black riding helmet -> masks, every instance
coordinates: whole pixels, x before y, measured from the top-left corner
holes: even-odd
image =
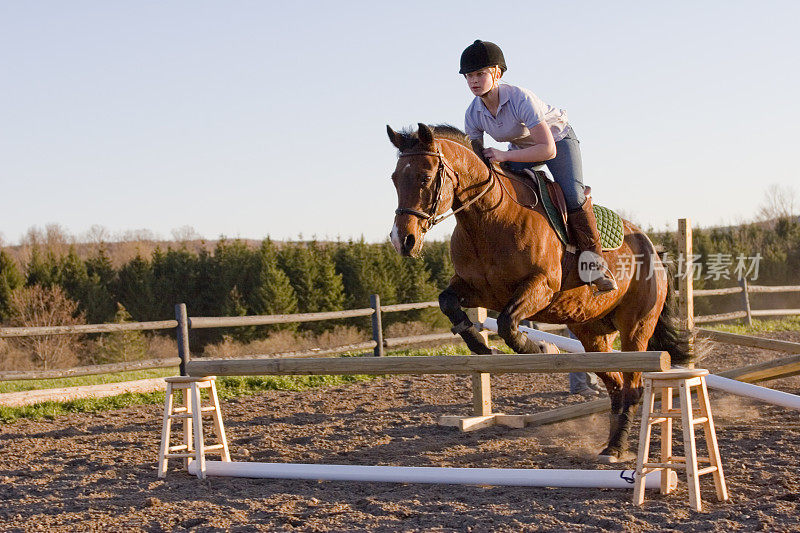
[[[499,66],[504,73],[507,69],[502,51],[495,43],[477,40],[463,51],[461,57],[459,74],[464,74],[495,65]]]

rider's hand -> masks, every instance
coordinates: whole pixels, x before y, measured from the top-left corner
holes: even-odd
[[[485,148],[484,151],[484,156],[491,161],[498,162],[502,162],[506,160],[505,155],[506,157],[506,152],[492,148]]]

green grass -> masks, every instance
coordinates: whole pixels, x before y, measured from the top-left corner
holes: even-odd
[[[19,419],[52,419],[74,413],[91,413],[112,410],[134,405],[164,404],[164,392],[153,393],[127,393],[112,397],[95,399],[91,398],[60,402],[51,401],[22,407],[10,407],[0,406],[0,423],[9,423]],[[217,381],[218,394],[222,400],[257,394],[272,390],[300,391],[313,388],[338,386],[380,378],[382,376],[354,375],[335,376],[323,375],[310,376],[260,376],[220,377]],[[55,380],[9,382],[0,385],[9,385],[20,384],[21,388],[0,390],[6,392],[107,383],[166,376],[177,374],[173,369],[156,369],[149,371],[142,371],[59,379]],[[442,346],[434,348],[397,350],[386,354],[394,356],[469,355],[469,350],[463,346]],[[358,354],[344,354],[345,357],[352,357]]]
[[[718,331],[747,335],[785,331],[800,331],[800,316],[792,316],[771,320],[762,320],[754,319],[751,327],[740,322],[735,324],[702,325],[701,327]]]
[[[17,392],[26,391],[103,384],[112,383],[178,375],[177,367],[170,368],[130,371],[111,374],[103,374],[52,379],[42,380],[24,380],[0,382],[0,393]]]

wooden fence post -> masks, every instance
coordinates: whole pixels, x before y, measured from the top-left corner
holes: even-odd
[[[683,258],[684,271],[683,276],[679,277],[679,316],[681,323],[681,327],[688,331],[692,330],[694,326],[693,295],[693,288],[692,231],[690,219],[686,218],[681,218],[678,222],[678,244],[679,262],[681,257]]]
[[[692,233],[691,222],[689,218],[682,218],[678,220],[678,256],[679,265],[682,257],[684,268],[684,275],[679,277],[678,283],[679,289],[678,311],[680,327],[690,333],[690,344],[689,348],[690,354],[694,353],[693,337],[691,334],[694,328],[693,285],[693,264]]]
[[[189,344],[188,330],[189,324],[186,306],[183,302],[175,305],[175,317],[178,323],[176,330],[178,353],[181,360],[179,367],[181,376],[187,376],[186,367],[186,363],[191,359]]]
[[[372,315],[372,337],[376,344],[374,348],[374,356],[379,357],[384,356],[384,345],[382,329],[382,322],[380,296],[377,294],[370,294],[370,304],[374,311]]]
[[[486,416],[492,413],[491,389],[490,374],[486,373],[473,373],[472,378],[473,402],[473,412],[474,416]],[[467,310],[467,314],[470,320],[474,323],[483,323],[487,317],[487,310],[484,308],[472,308]],[[484,341],[488,346],[488,331],[483,331],[480,333]]]
[[[752,326],[752,318],[748,292],[748,285],[747,280],[745,275],[739,280],[739,284],[742,289],[743,297],[743,304],[746,315],[745,321],[748,326]]]

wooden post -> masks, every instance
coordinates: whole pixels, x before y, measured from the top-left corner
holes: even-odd
[[[683,257],[684,275],[679,278],[679,319],[681,323],[681,327],[690,332],[694,329],[693,292],[692,233],[691,222],[689,218],[681,218],[678,222],[678,247],[679,259]]]
[[[373,309],[372,320],[372,337],[376,344],[374,348],[374,356],[379,357],[384,356],[381,310],[380,297],[378,294],[370,294],[370,304]]]
[[[189,346],[189,341],[188,332],[189,324],[186,306],[183,302],[175,305],[175,316],[178,323],[176,330],[178,353],[181,360],[179,367],[180,371],[180,375],[184,376],[188,375],[186,369],[186,364],[191,358]]]
[[[742,289],[743,299],[743,303],[744,309],[746,313],[746,323],[748,326],[752,326],[752,318],[748,292],[748,285],[747,280],[744,275],[739,281],[740,286]]]
[[[473,403],[473,412],[474,416],[489,416],[492,412],[490,373],[472,373],[472,379]],[[467,310],[467,314],[470,320],[474,323],[482,323],[487,317],[487,312],[485,308],[473,308]],[[480,334],[483,338],[484,342],[488,345],[488,332],[483,330]]]

